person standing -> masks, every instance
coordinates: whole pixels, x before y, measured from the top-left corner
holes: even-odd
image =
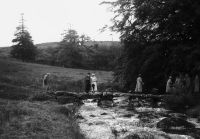
[[[194,91],[195,95],[197,93],[199,93],[199,79],[198,75],[196,75],[194,81]]]
[[[181,74],[179,73],[176,78],[175,83],[175,93],[178,94],[182,93],[183,89],[181,88],[183,88],[183,84],[181,76]]]
[[[166,93],[172,93],[172,89],[173,85],[172,80],[172,76],[169,76],[169,79],[167,80],[166,89]]]
[[[135,92],[140,93],[142,93],[143,89],[142,91],[143,87],[143,83],[144,84],[141,77],[141,75],[140,73],[136,81],[136,85]]]
[[[46,92],[50,89],[50,73],[46,73],[43,78],[43,88],[44,88]]]
[[[191,93],[191,80],[189,75],[187,73],[185,76],[185,92],[187,93]]]
[[[94,73],[93,73],[91,77],[91,83],[92,91],[93,93],[97,91],[97,79]]]
[[[90,74],[89,72],[85,78],[85,92],[88,93],[90,92],[91,86],[91,81]]]

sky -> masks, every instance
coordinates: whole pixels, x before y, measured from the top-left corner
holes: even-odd
[[[8,46],[12,45],[12,40],[16,31],[16,27],[20,25],[21,13],[24,13],[25,25],[30,33],[35,44],[47,42],[59,42],[62,38],[62,33],[66,30],[71,28],[76,30],[79,35],[84,34],[91,36],[92,40],[99,41],[119,41],[119,33],[113,32],[108,30],[102,33],[98,30],[107,25],[112,25],[111,18],[114,16],[112,12],[110,12],[108,5],[98,5],[104,0],[0,0],[0,16],[1,20],[0,25],[0,46]]]

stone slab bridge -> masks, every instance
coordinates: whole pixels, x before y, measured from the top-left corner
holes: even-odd
[[[52,93],[51,93],[58,101],[64,104],[65,102],[69,103],[70,102],[82,102],[80,101],[88,99],[103,100],[113,100],[113,98],[120,97],[127,97],[130,99],[128,100],[137,99],[152,99],[153,101],[157,101],[161,100],[166,97],[171,95],[167,94],[163,95],[153,94],[139,94],[131,93],[113,92],[103,92],[89,93],[89,94],[82,92],[79,93],[75,92],[57,91]]]

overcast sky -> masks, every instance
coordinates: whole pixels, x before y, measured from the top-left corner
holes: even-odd
[[[0,16],[1,20],[0,25],[0,46],[5,46],[12,45],[12,40],[14,37],[14,33],[19,23],[21,17],[21,13],[24,13],[25,24],[33,39],[35,44],[39,43],[48,42],[60,41],[62,37],[61,36],[64,30],[71,28],[77,30],[78,34],[85,34],[89,36],[94,40],[110,40],[108,41],[115,40],[119,40],[119,35],[114,32],[107,31],[102,33],[98,30],[107,24],[110,25],[112,24],[110,20],[113,16],[113,12],[110,12],[107,5],[98,5],[104,0],[0,0]]]

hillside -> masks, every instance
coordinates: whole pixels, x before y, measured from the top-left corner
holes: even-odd
[[[74,115],[79,106],[75,102],[74,104],[64,105],[52,100],[44,101],[45,100],[50,99],[47,95],[42,88],[42,77],[46,72],[50,72],[51,74],[50,78],[51,86],[50,90],[53,91],[57,90],[74,91],[78,92],[83,91],[84,84],[83,79],[87,72],[95,72],[99,82],[97,83],[104,83],[112,79],[112,72],[98,71],[93,71],[78,69],[73,69],[42,65],[38,64],[26,63],[14,60],[0,58],[0,125],[0,138],[4,139],[11,138],[59,138],[63,139],[68,138],[75,139],[79,138],[84,139],[84,137],[79,129]]]
[[[97,46],[102,47],[100,46],[108,47],[108,48],[112,46],[119,47],[121,46],[120,42],[116,41],[87,41],[89,42],[85,42],[85,46]],[[44,50],[48,48],[55,48],[59,46],[59,42],[47,42],[45,43],[35,44],[36,47],[40,49],[44,49]],[[11,48],[12,47],[0,47],[0,57],[9,57],[10,53],[9,55]]]
[[[10,53],[11,47],[0,47],[0,57],[9,57],[10,55]]]
[[[42,78],[45,73],[51,73],[52,87],[53,90],[58,90],[79,91],[84,91],[84,84],[83,80],[85,76],[86,76],[88,72],[95,73],[98,79],[99,84],[108,82],[108,81],[112,80],[112,72],[102,71],[87,70],[79,69],[65,68],[38,64],[28,63],[24,63],[19,61],[7,59],[4,59],[0,58],[0,86],[11,91],[6,92],[6,94],[12,93],[9,95],[13,95],[12,89],[16,90],[16,89],[20,91],[22,89],[26,91],[28,88],[30,93],[32,89],[33,92],[41,92],[42,82]]]
[[[120,42],[116,41],[87,41],[89,42],[85,42],[84,45],[87,46],[99,46],[102,47],[100,46],[109,47],[113,46],[120,47],[121,46]],[[44,49],[42,48],[47,48],[51,47],[54,48],[59,46],[59,42],[46,42],[48,43],[44,43],[36,44],[37,48],[42,49],[40,48]]]
[[[42,43],[34,45],[38,48],[39,48],[43,49],[51,47],[54,48],[59,46],[59,42],[45,42],[47,43]]]

